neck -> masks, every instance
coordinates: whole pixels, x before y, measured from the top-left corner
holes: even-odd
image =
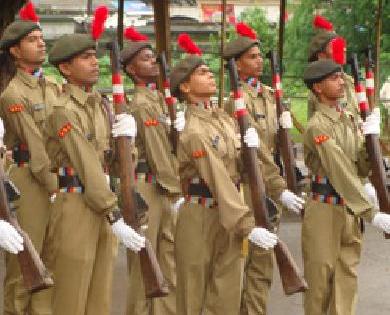
[[[201,96],[193,95],[189,94],[187,97],[187,101],[191,104],[195,104],[200,103],[210,102],[210,97],[212,96]]]
[[[322,97],[320,99],[321,103],[322,103],[330,107],[335,107],[336,109],[339,105],[339,99],[335,99],[331,98],[333,99]]]
[[[86,84],[82,82],[78,82],[69,78],[67,78],[67,82],[70,84],[77,86],[84,91],[88,93],[92,91],[93,85],[91,84]]]
[[[134,77],[133,75],[133,80],[134,84],[140,84],[138,85],[146,84],[155,83],[157,82],[156,78],[142,78],[136,75]]]
[[[36,64],[27,63],[21,62],[19,60],[18,64],[18,68],[21,70],[30,74],[34,71],[42,67],[42,63]]]

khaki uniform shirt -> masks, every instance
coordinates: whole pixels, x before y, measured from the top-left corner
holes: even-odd
[[[358,103],[356,97],[355,89],[354,84],[353,78],[347,74],[343,72],[343,78],[345,82],[345,95],[343,99],[341,99],[340,104],[346,110],[353,114],[353,115],[357,122],[360,118],[360,115]],[[308,98],[308,111],[307,116],[309,120],[313,115],[317,109],[319,103],[318,99],[312,91],[309,91]]]
[[[277,132],[277,117],[275,100],[273,91],[269,86],[262,85],[262,95],[259,96],[257,90],[246,83],[242,84],[244,100],[249,114],[250,121],[250,125],[256,128],[260,138],[260,146],[258,154],[261,171],[266,188],[267,195],[273,200],[278,201],[281,193],[287,188],[286,182],[282,176],[280,176],[280,168],[274,163],[273,154],[275,153]],[[231,115],[235,113],[234,101],[230,100],[225,107],[227,112]],[[242,175],[244,183],[248,182],[244,171]]]
[[[180,168],[180,178],[183,183],[187,183],[190,179],[198,177],[204,180],[218,204],[218,208],[221,225],[228,231],[233,231],[239,235],[247,235],[254,226],[254,220],[253,213],[243,201],[235,184],[239,181],[240,177],[238,166],[238,160],[240,159],[239,144],[237,136],[235,122],[225,112],[219,109],[214,110],[201,108],[194,105],[188,105],[186,112],[186,126],[180,136],[178,147],[178,157]]]
[[[369,169],[365,148],[356,123],[352,114],[345,111],[340,112],[323,104],[319,103],[316,112],[309,122],[304,137],[305,162],[311,171],[313,175],[326,176],[336,191],[345,201],[347,207],[356,215],[364,218],[370,221],[375,213],[367,198],[362,182],[360,178],[368,175]]]
[[[47,151],[51,159],[53,169],[64,167],[72,167],[80,179],[84,187],[84,191],[83,195],[86,203],[92,210],[102,214],[106,214],[117,207],[117,198],[110,188],[103,168],[106,166],[105,153],[110,150],[110,124],[106,107],[103,103],[101,95],[97,92],[87,93],[80,88],[72,84],[68,84],[64,86],[64,94],[54,107],[53,113],[48,119],[46,130],[48,138],[47,143]]]
[[[138,157],[140,161],[145,160],[148,164],[158,183],[170,195],[177,195],[181,193],[181,187],[178,172],[178,165],[176,157],[172,153],[172,146],[168,137],[169,128],[167,128],[166,121],[167,114],[164,110],[165,106],[164,100],[158,91],[153,91],[146,87],[142,87],[136,86],[133,98],[130,108],[137,124],[137,129],[136,146],[138,150]]]
[[[28,73],[18,69],[15,76],[1,95],[0,100],[0,115],[3,120],[5,127],[5,133],[4,142],[8,149],[12,150],[16,146],[22,144],[26,144],[28,148],[30,156],[29,165],[31,172],[38,182],[42,185],[50,192],[54,191],[57,187],[57,178],[50,171],[50,161],[46,153],[42,133],[45,121],[52,111],[52,105],[56,103],[60,91],[54,80],[47,78],[38,78]]]

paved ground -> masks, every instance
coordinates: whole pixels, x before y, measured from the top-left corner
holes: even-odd
[[[359,302],[357,315],[383,315],[390,314],[390,241],[385,241],[380,233],[368,226],[365,237],[364,248],[359,273],[360,278],[359,285]],[[298,295],[287,297],[284,296],[281,287],[278,274],[275,272],[275,284],[272,290],[270,304],[269,315],[303,315],[302,306],[302,296]],[[126,269],[125,251],[121,247],[116,264],[114,281],[113,300],[113,310],[111,315],[124,315],[126,299],[125,295],[127,274]],[[282,224],[281,233],[282,239],[288,244],[290,249],[301,267],[300,252],[300,223],[292,220],[288,220]],[[4,271],[3,260],[1,260],[0,273],[2,279],[4,275]],[[0,292],[2,294],[1,287]]]

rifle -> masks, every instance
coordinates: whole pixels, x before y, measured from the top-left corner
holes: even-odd
[[[249,148],[244,145],[243,150],[244,165],[248,174],[255,221],[257,226],[263,227],[272,230],[269,219],[264,185],[257,160],[257,153],[255,148]],[[299,269],[294,260],[285,243],[279,240],[274,249],[285,294],[290,295],[299,292],[304,292],[307,288],[307,283],[301,275]],[[234,94],[236,116],[240,127],[240,131],[242,140],[249,125],[249,115],[245,106],[239,81],[236,64],[234,58],[228,60],[228,66],[231,80],[231,84]]]
[[[139,225],[136,219],[136,203],[134,191],[132,185],[132,179],[131,177],[134,173],[134,167],[131,154],[131,140],[127,137],[117,137],[115,141],[119,156],[120,180],[120,185],[122,201],[122,214],[125,222],[137,230],[139,230]],[[168,288],[150,241],[146,239],[145,246],[139,253],[140,262],[143,278],[146,297],[150,298],[157,297],[162,297],[168,295]],[[119,49],[117,40],[107,44],[107,47],[110,51],[112,73],[113,95],[114,110],[116,115],[127,112],[125,109],[126,105],[120,69]]]
[[[25,288],[31,292],[36,292],[51,287],[54,283],[49,272],[46,268],[27,233],[22,230],[16,218],[11,212],[8,199],[9,196],[11,202],[20,198],[20,194],[16,187],[9,180],[5,174],[2,161],[0,161],[0,219],[7,221],[14,227],[23,238],[24,246],[24,250],[17,254],[21,272],[23,279]]]
[[[288,130],[283,128],[279,126],[277,134],[277,142],[280,149],[283,161],[287,184],[287,186],[293,193],[299,194],[295,169],[294,156],[293,149],[291,141],[291,137]],[[278,122],[282,114],[286,109],[283,103],[282,98],[283,94],[280,76],[280,69],[277,57],[277,53],[275,51],[271,51],[266,55],[270,59],[273,79],[273,87],[275,91],[275,99],[276,103],[277,115]]]
[[[374,72],[374,62],[372,56],[372,49],[373,48],[369,47],[365,50],[366,60],[366,65],[365,63],[366,70],[366,74],[365,78],[366,82],[366,93],[370,110],[373,110],[375,106],[375,93]]]
[[[383,160],[378,135],[373,134],[365,135],[366,145],[366,149],[371,166],[372,171],[371,180],[378,194],[380,210],[390,215],[390,201],[386,183],[386,175],[383,163]],[[349,61],[351,67],[354,80],[355,90],[358,100],[361,118],[365,121],[370,111],[370,107],[367,101],[365,90],[361,81],[359,65],[357,55],[355,52]],[[389,239],[390,235],[385,234],[385,238]],[[373,109],[376,104],[371,104]],[[374,101],[372,97],[370,101]]]
[[[177,152],[177,144],[179,135],[177,130],[175,129],[173,124],[176,119],[176,111],[177,99],[171,96],[170,86],[169,69],[166,58],[165,52],[163,50],[158,57],[158,61],[161,67],[162,78],[164,90],[165,102],[167,106],[171,122],[171,126],[170,135],[173,151],[175,155]]]

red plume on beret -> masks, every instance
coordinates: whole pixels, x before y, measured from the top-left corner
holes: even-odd
[[[250,38],[254,40],[258,39],[257,38],[257,33],[250,27],[246,24],[242,22],[236,24],[236,30],[239,35]]]
[[[332,57],[334,62],[338,64],[343,65],[346,63],[346,56],[345,52],[346,48],[346,42],[344,38],[342,37],[337,37],[331,41],[332,49]]]
[[[91,33],[94,40],[98,40],[104,31],[104,26],[105,22],[108,17],[108,12],[109,14],[108,8],[105,6],[101,6],[97,7],[94,13],[94,15],[91,28]]]
[[[32,2],[28,2],[19,12],[19,17],[20,15],[21,20],[37,22],[39,22],[39,17],[36,13],[34,5]]]
[[[323,16],[317,15],[316,15],[313,20],[313,24],[314,28],[321,29],[328,31],[333,31],[333,24],[325,18]]]
[[[183,33],[179,35],[177,41],[178,45],[186,52],[190,54],[202,55],[202,51],[201,50],[192,40],[190,36],[187,33]]]
[[[139,42],[143,41],[147,41],[149,40],[148,36],[144,35],[140,33],[133,27],[129,27],[125,29],[124,34],[125,38],[132,41]]]

